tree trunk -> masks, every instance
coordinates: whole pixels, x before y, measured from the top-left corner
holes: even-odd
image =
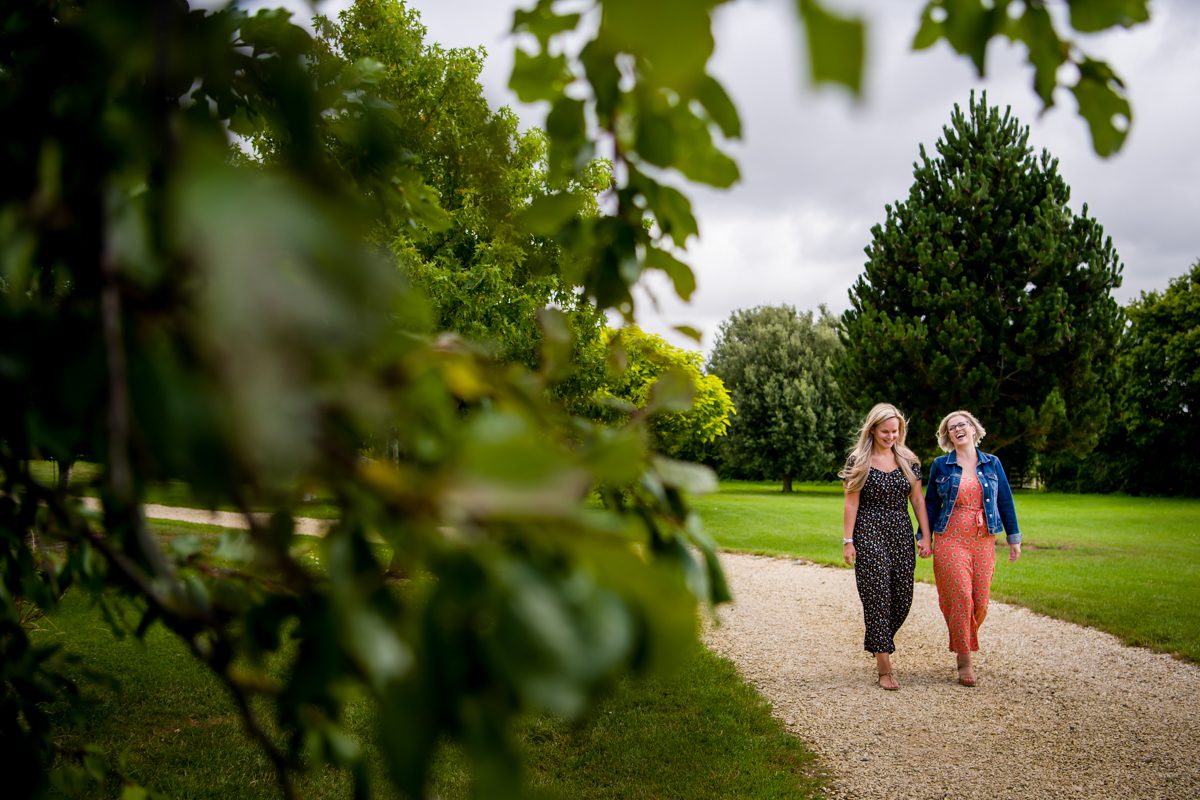
[[[66,493],[69,488],[72,469],[75,462],[73,458],[70,460],[56,462],[57,472],[57,488],[61,493]]]
[[[782,493],[789,494],[793,492],[793,486],[791,477],[783,477],[783,484]]]

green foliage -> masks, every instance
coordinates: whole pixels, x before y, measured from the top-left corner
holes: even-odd
[[[736,311],[721,326],[709,363],[709,371],[726,382],[738,411],[720,451],[723,467],[734,474],[780,479],[789,492],[793,480],[828,479],[840,463],[854,422],[831,368],[842,356],[842,345],[837,336],[837,320],[822,307],[817,317],[811,311],[800,314],[792,306],[768,306]]]
[[[981,78],[985,73],[986,49],[992,37],[1001,36],[1025,46],[1034,74],[1033,86],[1045,109],[1054,106],[1054,92],[1060,85],[1060,77],[1069,73],[1063,66],[1074,65],[1078,77],[1070,89],[1090,130],[1095,152],[1103,157],[1111,156],[1121,148],[1132,124],[1132,111],[1121,80],[1107,63],[1091,58],[1073,41],[1060,36],[1044,0],[929,0],[913,44],[915,49],[928,48],[943,38],[959,53],[971,58]],[[1070,26],[1080,33],[1092,33],[1118,26],[1127,27],[1149,20],[1149,0],[1069,0]]]
[[[797,0],[797,8],[805,24],[806,42],[810,57],[810,68],[814,83],[830,82],[848,87],[857,94],[861,92],[862,75],[865,49],[865,27],[861,20],[844,18],[823,8],[821,4],[812,0]]]
[[[1200,494],[1200,424],[1196,415],[1200,408],[1200,260],[1185,274],[1171,281],[1166,291],[1145,293],[1128,308],[1129,325],[1124,336],[1120,366],[1120,424],[1126,431],[1128,450],[1110,456],[1125,456],[1134,462],[1125,477],[1125,490],[1153,494]]]
[[[558,245],[547,238],[573,216],[596,214],[595,194],[608,188],[611,178],[606,163],[589,164],[562,193],[550,193],[546,181],[546,138],[538,129],[520,132],[517,116],[507,108],[495,111],[488,106],[479,79],[484,57],[482,49],[447,49],[426,42],[419,14],[402,0],[358,0],[335,20],[317,20],[319,58],[310,69],[317,81],[371,64],[373,97],[388,104],[390,127],[370,135],[394,138],[399,144],[397,168],[415,170],[433,192],[445,218],[438,226],[413,226],[408,218],[393,216],[372,233],[372,238],[388,244],[408,278],[431,303],[434,330],[453,331],[488,346],[499,359],[536,367],[541,336],[537,314],[549,304],[565,310],[577,335],[595,341],[604,318],[563,278]],[[333,154],[352,179],[362,164],[359,140]],[[554,75],[539,72],[528,79],[554,86]],[[273,158],[270,138],[262,140],[264,157]]]
[[[604,418],[623,419],[630,413],[650,415],[649,429],[655,451],[671,457],[691,460],[717,438],[725,435],[735,410],[733,403],[721,379],[715,375],[703,373],[703,354],[674,347],[658,336],[646,333],[632,324],[618,330],[607,330],[605,337],[612,360],[619,362],[612,367],[597,396],[600,404],[612,410]]]
[[[956,106],[931,159],[922,148],[907,201],[887,206],[885,223],[873,227],[864,274],[854,284],[842,329],[848,355],[841,369],[847,390],[863,408],[885,397],[913,416],[909,446],[930,454],[939,417],[958,407],[972,410],[988,430],[987,449],[1004,450],[1016,473],[1021,473],[1031,450],[1087,452],[1094,446],[1109,409],[1108,390],[1122,315],[1110,292],[1120,284],[1121,267],[1111,242],[1095,219],[1068,209],[1069,189],[1048,151],[1034,157],[1027,132],[1009,112],[988,107],[985,95],[965,114]]]
[[[333,59],[283,12],[190,11],[183,4],[29,3],[6,17],[0,43],[0,113],[23,124],[6,128],[0,206],[0,327],[5,345],[0,365],[0,717],[8,789],[23,797],[45,792],[54,774],[103,771],[98,755],[58,738],[47,708],[70,699],[76,680],[55,647],[32,643],[22,622],[29,608],[52,610],[67,586],[90,593],[106,609],[110,590],[129,596],[142,618],[109,617],[115,630],[140,636],[159,625],[173,633],[225,689],[289,797],[299,772],[328,764],[345,770],[360,796],[369,790],[360,741],[346,721],[349,697],[374,706],[387,778],[402,796],[422,796],[431,754],[443,738],[460,742],[471,756],[478,792],[495,798],[520,794],[510,722],[531,710],[577,716],[619,673],[647,667],[694,637],[695,603],[727,598],[713,551],[682,499],[697,477],[653,458],[640,417],[614,429],[569,416],[553,398],[557,376],[502,362],[453,336],[430,337],[431,311],[375,243],[390,224],[437,236],[480,220],[468,204],[441,208],[442,177],[411,166],[403,115],[375,90],[384,77],[378,61]],[[187,484],[208,504],[274,512],[216,553],[152,534],[140,510],[148,488],[173,480]],[[34,457],[69,462],[79,453],[95,454],[101,513],[87,512],[61,486],[42,483],[28,468]],[[338,514],[315,559],[295,550],[294,517],[306,492],[330,496]],[[255,135],[271,154],[261,165],[231,156],[231,129]],[[589,488],[638,486],[602,512],[589,504]],[[395,461],[360,459],[362,444],[387,435],[394,441]],[[423,577],[428,591],[405,597],[390,583],[394,573]],[[371,544],[378,539],[394,552],[386,563]],[[469,96],[477,84],[453,83]]]
[[[1122,336],[1115,378],[1114,405],[1094,457],[1082,459],[1061,458],[1039,461],[1039,468],[1047,484],[1057,489],[1079,491],[1123,491],[1136,494],[1197,496],[1200,492],[1200,431],[1195,410],[1200,407],[1200,260],[1187,273],[1171,281],[1166,291],[1144,293],[1126,308],[1127,323]]]
[[[704,71],[713,48],[711,13],[718,0],[677,0],[649,5],[631,0],[608,0],[600,5],[598,30],[582,47],[568,49],[577,56],[563,57],[555,40],[577,26],[577,15],[558,14],[555,0],[540,0],[533,9],[516,14],[513,30],[534,36],[531,49],[519,49],[510,86],[523,101],[548,101],[549,175],[550,185],[569,185],[598,152],[612,153],[615,183],[611,193],[612,215],[573,217],[555,233],[586,292],[602,306],[615,306],[631,321],[635,310],[628,284],[649,268],[666,272],[680,296],[687,297],[695,286],[693,273],[671,250],[685,247],[698,230],[688,199],[663,179],[662,171],[674,171],[687,179],[725,188],[738,178],[736,163],[718,148],[717,138],[741,135],[737,111],[719,83]],[[587,99],[566,91],[571,84],[588,86]],[[549,85],[542,79],[555,76]]]

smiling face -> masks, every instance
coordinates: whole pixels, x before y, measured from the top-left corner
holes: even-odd
[[[971,421],[962,415],[953,415],[947,421],[947,433],[950,443],[956,448],[965,447],[974,443],[976,431]]]
[[[875,426],[872,433],[874,444],[876,450],[890,450],[893,446],[899,437],[900,431],[900,421],[898,417],[892,417]]]

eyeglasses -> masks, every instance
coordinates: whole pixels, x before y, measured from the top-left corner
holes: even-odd
[[[966,422],[961,422],[948,426],[948,431],[953,432],[970,427],[970,423]]]

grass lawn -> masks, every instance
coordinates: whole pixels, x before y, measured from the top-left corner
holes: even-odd
[[[1023,537],[1022,558],[1015,564],[1008,564],[1006,547],[1000,544],[992,594],[995,599],[1022,605],[1035,611],[1108,631],[1128,643],[1170,653],[1200,664],[1200,500],[1046,493],[1017,491],[1015,502]],[[841,565],[842,497],[840,484],[803,484],[793,495],[782,495],[779,484],[727,482],[717,494],[694,499],[708,531],[723,549],[790,556],[821,563]],[[918,560],[917,579],[933,583],[932,560]]]
[[[531,797],[612,800],[628,798],[771,798],[803,800],[820,796],[825,779],[813,755],[771,717],[767,704],[737,676],[732,664],[700,648],[674,673],[623,680],[613,695],[602,702],[586,724],[577,725],[546,717],[530,719],[517,732],[527,765]],[[122,763],[123,774],[165,796],[184,798],[278,798],[272,766],[243,735],[240,718],[222,688],[161,625],[152,626],[143,641],[127,636],[115,640],[102,614],[82,592],[72,591],[56,614],[37,621],[37,641],[60,643],[67,653],[82,657],[90,669],[112,677],[113,684],[89,684],[84,713],[66,728],[63,744],[93,742]],[[433,792],[446,800],[471,797],[470,781],[460,752],[447,746],[435,766]],[[352,795],[349,778],[331,769],[308,774],[297,785],[299,795],[308,798],[340,798]],[[160,535],[199,537],[211,548],[222,529],[184,523],[154,523]],[[347,718],[351,733],[369,742],[373,726],[368,704],[350,705]],[[94,785],[82,796],[99,798],[120,796],[120,788],[114,780],[105,786]],[[382,775],[379,758],[367,749],[371,774]],[[135,625],[139,615],[129,608],[126,622]]]

